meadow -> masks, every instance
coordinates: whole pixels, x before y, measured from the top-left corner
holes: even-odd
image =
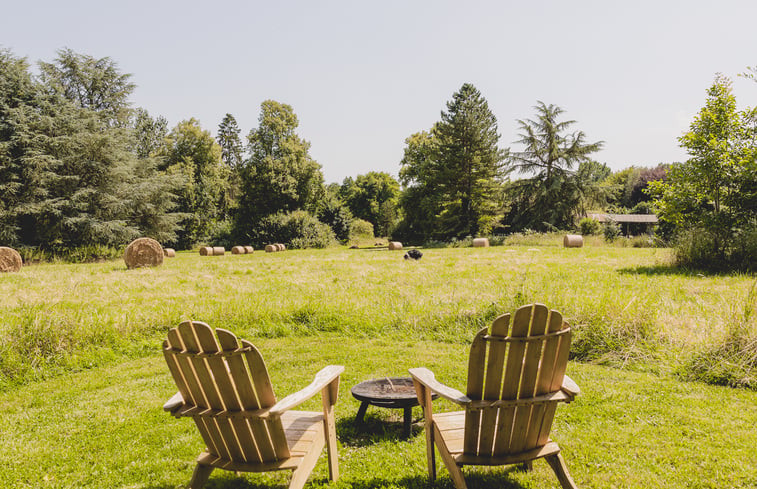
[[[561,311],[574,329],[574,358],[567,370],[583,391],[574,403],[559,408],[554,433],[579,488],[744,488],[757,486],[757,457],[751,448],[757,445],[757,391],[680,381],[689,359],[726,339],[734,329],[754,324],[754,277],[745,275],[705,275],[673,269],[667,249],[610,247],[591,240],[581,249],[563,249],[558,239],[533,239],[485,249],[459,248],[426,249],[420,262],[402,260],[402,252],[340,248],[206,257],[184,251],[155,269],[127,270],[121,260],[82,265],[50,264],[27,266],[19,273],[0,276],[0,445],[0,484],[4,487],[101,487],[168,488],[187,484],[201,441],[190,421],[170,418],[160,407],[175,391],[158,347],[167,330],[185,319],[201,320],[253,341],[262,350],[279,397],[305,385],[319,368],[332,362],[347,366],[336,408],[342,477],[334,487],[426,487],[424,441],[419,424],[410,440],[400,439],[401,422],[386,410],[369,409],[367,430],[359,432],[352,421],[359,405],[349,394],[349,386],[371,377],[404,374],[409,367],[428,366],[448,385],[464,388],[468,344],[476,331],[499,314],[536,300]],[[471,487],[558,487],[546,464],[536,463],[534,472],[468,470]],[[250,488],[285,483],[285,475],[235,475],[216,472],[209,488]],[[315,486],[327,485],[325,462],[319,462],[311,482]],[[443,468],[437,487],[452,487]],[[438,409],[452,409],[439,400]]]

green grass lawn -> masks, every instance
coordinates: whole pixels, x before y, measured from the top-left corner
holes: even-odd
[[[157,269],[127,270],[121,261],[82,265],[50,264],[25,267],[20,273],[0,275],[0,461],[0,487],[97,487],[168,488],[186,485],[202,445],[193,423],[161,412],[162,403],[176,391],[159,350],[166,331],[186,318],[229,329],[260,346],[280,398],[304,386],[321,367],[333,362],[347,366],[336,411],[342,477],[333,487],[426,487],[425,448],[420,424],[411,440],[401,440],[401,415],[369,408],[367,430],[358,433],[352,421],[359,405],[349,394],[349,387],[370,377],[402,375],[411,367],[427,366],[451,386],[464,390],[469,343],[476,331],[497,315],[536,300],[563,312],[578,337],[597,343],[595,364],[571,362],[568,372],[584,391],[576,402],[559,408],[553,433],[580,488],[757,488],[757,392],[681,382],[669,374],[698,349],[715,341],[736,325],[754,320],[753,276],[684,274],[668,266],[669,250],[591,246],[566,250],[556,242],[480,249],[428,249],[420,262],[405,261],[399,252],[336,249],[212,257],[183,252]],[[471,487],[549,488],[558,484],[545,462],[538,462],[533,473],[465,468]],[[237,476],[216,471],[209,488],[246,488],[285,484],[285,474]],[[328,486],[326,464],[321,460],[310,482]],[[453,487],[444,469],[436,487]],[[632,370],[596,365],[609,360],[614,366],[635,366]],[[436,409],[451,410],[451,405],[437,400]],[[319,409],[316,399],[304,409]]]
[[[161,410],[162,403],[176,391],[158,348],[152,356],[31,384],[0,395],[0,487],[87,487],[174,488],[187,483],[203,443],[190,419],[175,419]],[[572,404],[559,406],[552,437],[559,443],[574,478],[581,488],[753,488],[757,483],[757,429],[757,392],[663,379],[655,375],[571,362],[567,372],[580,384],[583,394]],[[359,403],[350,396],[349,387],[368,378],[404,374],[410,366],[428,366],[443,382],[464,389],[467,347],[454,344],[324,336],[307,338],[259,339],[255,342],[265,356],[279,398],[306,385],[321,365],[338,364],[346,365],[336,409],[341,477],[334,487],[382,488],[387,487],[426,487],[425,442],[419,423],[410,441],[401,438],[401,412],[369,407],[366,430],[359,433],[353,422]],[[465,468],[471,487],[496,488],[557,488],[557,481],[545,462],[537,462],[532,473],[495,469]],[[240,476],[216,470],[208,488],[247,488],[286,484],[285,473]],[[310,481],[317,486],[328,484],[325,453]],[[452,488],[451,481],[442,467],[437,487]],[[309,401],[303,409],[319,410],[319,399]],[[436,400],[435,409],[450,410],[452,405]]]

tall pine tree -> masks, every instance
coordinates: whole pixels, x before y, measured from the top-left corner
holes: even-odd
[[[488,233],[497,219],[498,205],[498,190],[505,173],[504,163],[506,152],[498,148],[499,137],[496,119],[483,96],[473,85],[465,83],[447,104],[447,111],[442,111],[440,122],[435,125],[431,132],[417,134],[408,139],[400,175],[407,188],[402,200],[405,217],[398,230],[423,239],[434,237],[440,239],[470,236]]]

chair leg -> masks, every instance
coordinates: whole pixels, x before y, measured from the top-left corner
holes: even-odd
[[[324,447],[324,442],[322,439],[320,443],[315,443],[308,453],[303,458],[299,466],[293,470],[289,486],[289,489],[302,489],[304,485],[311,473]]]
[[[214,467],[198,463],[194,470],[192,477],[189,484],[189,489],[201,489],[208,480],[212,471],[214,470]]]
[[[467,489],[467,487],[462,471],[461,467],[457,465],[446,445],[441,435],[438,431],[436,424],[434,424],[434,437],[441,457],[452,479],[456,489]],[[433,451],[433,445],[431,449]]]
[[[545,459],[549,464],[555,473],[563,489],[578,489],[575,483],[569,473],[564,460],[559,452],[558,453],[545,457]]]
[[[323,409],[324,407],[324,418],[323,422],[324,430],[324,435],[327,449],[329,473],[329,479],[332,481],[336,481],[339,476],[338,462],[337,443],[336,431],[333,404],[327,403],[324,396]]]

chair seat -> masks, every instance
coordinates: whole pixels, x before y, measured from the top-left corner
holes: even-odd
[[[500,465],[515,464],[559,453],[560,449],[556,442],[550,440],[542,447],[517,453],[496,457],[464,455],[464,444],[465,410],[443,413],[433,413],[433,420],[436,433],[458,465]]]
[[[323,421],[324,417],[321,412],[295,411],[288,411],[282,414],[281,419],[291,457],[279,461],[263,463],[246,463],[229,461],[205,452],[198,457],[197,462],[201,464],[232,471],[258,472],[293,469],[299,466],[306,455],[315,449],[320,453],[325,444]]]

